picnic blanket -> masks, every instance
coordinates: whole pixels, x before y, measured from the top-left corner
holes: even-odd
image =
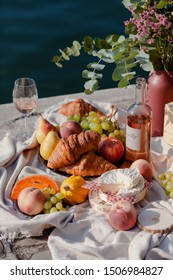
[[[49,227],[55,227],[48,238],[48,247],[51,253],[52,259],[73,260],[95,259],[99,260],[104,259],[108,260],[121,259],[140,259],[173,259],[173,231],[164,234],[156,233],[154,234],[142,231],[136,226],[130,230],[126,231],[117,231],[110,226],[107,214],[96,211],[90,205],[89,200],[81,204],[70,207],[68,211],[61,211],[50,214],[39,214],[34,217],[30,217],[19,212],[10,198],[12,188],[16,180],[30,174],[47,174],[53,178],[59,185],[67,176],[56,173],[47,168],[41,159],[39,153],[39,148],[34,132],[31,138],[24,142],[17,142],[15,138],[7,132],[3,139],[0,140],[0,239],[5,239],[11,242],[15,239],[26,237],[42,235],[44,230]],[[151,149],[151,157],[154,169],[154,177],[156,179],[158,174],[170,168],[173,161],[173,148],[164,142],[162,137],[152,138]],[[173,205],[172,200],[167,197],[164,190],[157,181],[153,180],[151,189],[147,189],[146,197],[135,205],[138,213],[149,207],[161,208],[166,209],[173,215]],[[64,117],[57,114],[57,110],[61,103],[45,110],[43,115],[54,124],[64,121]],[[107,103],[92,104],[105,109],[105,113],[109,112],[111,104]],[[120,112],[118,116],[120,123],[124,123],[124,112]]]

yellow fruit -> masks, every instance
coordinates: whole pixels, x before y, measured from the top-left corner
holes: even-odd
[[[87,182],[82,178],[84,177],[78,176],[73,175],[63,181],[60,187],[60,192],[63,193],[64,197],[64,201],[71,205],[79,204],[85,201],[88,197],[89,190],[85,188],[81,187]]]
[[[54,131],[58,134],[59,133],[57,128],[52,124],[44,118],[41,116],[39,121],[38,126],[36,130],[36,138],[39,144],[41,144],[45,138],[49,131]]]
[[[41,142],[40,149],[40,155],[44,158],[42,159],[48,160],[48,159],[50,156],[52,152],[55,148],[60,139],[58,135],[55,131],[49,131],[42,143]]]

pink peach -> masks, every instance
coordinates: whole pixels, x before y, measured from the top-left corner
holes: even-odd
[[[153,174],[153,170],[151,164],[147,161],[143,159],[139,159],[135,161],[131,164],[130,168],[138,168],[140,172],[140,173],[144,178],[146,180],[150,182],[152,180]]]
[[[113,205],[110,210],[108,218],[109,218],[109,222],[114,229],[119,230],[123,230],[125,231],[130,229],[135,226],[137,218],[136,210],[134,206],[131,202],[125,200],[121,200],[113,204]]]
[[[34,215],[36,215],[43,211],[44,201],[45,203],[45,197],[41,190],[37,188],[32,187],[29,187],[25,188],[19,193],[17,201],[18,206],[21,212],[25,213],[25,214],[33,216]]]

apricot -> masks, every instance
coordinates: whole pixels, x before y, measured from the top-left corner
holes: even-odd
[[[137,219],[137,215],[136,210],[134,206],[130,201],[122,200],[113,204],[108,215],[109,222],[114,229],[119,230],[123,230],[125,231],[130,229],[135,226]]]
[[[41,190],[37,188],[31,187],[26,187],[28,188],[24,188],[19,194],[17,201],[18,206],[21,212],[23,212],[23,213],[31,216],[36,215],[42,212],[45,200],[45,197]]]
[[[140,174],[144,177],[145,181],[146,179],[149,183],[152,179],[153,175],[153,170],[151,164],[147,161],[143,159],[139,159],[135,161],[131,164],[130,168],[138,168],[140,172]]]

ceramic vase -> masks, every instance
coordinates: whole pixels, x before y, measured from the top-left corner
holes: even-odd
[[[164,116],[165,104],[172,102],[173,102],[173,70],[168,73],[165,71],[154,71],[149,77],[147,85],[146,99],[146,103],[151,107],[152,111],[152,137],[161,136],[163,135],[164,123]]]

